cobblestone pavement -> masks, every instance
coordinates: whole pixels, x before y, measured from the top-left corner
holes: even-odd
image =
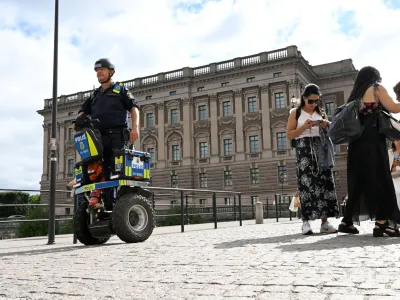
[[[212,300],[217,299],[328,300],[400,299],[400,238],[372,238],[372,222],[363,222],[360,228],[360,235],[322,235],[304,236],[300,234],[300,222],[284,220],[278,223],[267,219],[263,225],[255,225],[253,221],[246,221],[241,228],[237,222],[219,224],[219,228],[215,231],[212,224],[186,226],[183,234],[179,232],[180,227],[158,228],[146,242],[138,244],[125,244],[115,237],[103,246],[87,247],[80,244],[73,245],[71,236],[57,236],[55,245],[46,245],[47,238],[36,238],[0,241],[0,299],[203,299]],[[317,220],[311,224],[319,232],[319,224]],[[340,220],[331,220],[336,227]]]

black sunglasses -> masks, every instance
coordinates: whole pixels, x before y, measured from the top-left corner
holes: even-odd
[[[314,100],[307,99],[309,105],[310,104],[318,104],[319,100],[320,99]]]

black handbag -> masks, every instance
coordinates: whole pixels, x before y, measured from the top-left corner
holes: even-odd
[[[388,139],[392,141],[399,140],[400,140],[400,121],[395,118],[379,103],[378,108],[378,119],[379,133],[383,135]],[[373,87],[374,96],[374,100],[377,101],[376,92],[376,90],[378,85],[376,82]]]
[[[356,140],[361,136],[363,131],[363,127],[360,122],[359,117],[360,99],[355,99],[349,103],[345,103],[336,109],[332,118],[332,121],[329,127],[328,131],[328,135],[333,143],[337,145],[345,143],[350,143],[355,140]]]
[[[379,133],[383,135],[388,139],[392,141],[400,140],[400,121],[395,118],[380,104],[379,105],[378,121],[379,129]]]

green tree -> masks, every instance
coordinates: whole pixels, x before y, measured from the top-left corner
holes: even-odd
[[[31,222],[21,222],[20,226],[19,226],[17,231],[16,236],[20,238],[24,237],[43,236],[47,235],[48,231],[48,221],[35,221]],[[48,219],[48,209],[40,207],[30,207],[26,215],[25,220],[44,219]]]
[[[20,192],[1,192],[0,195],[0,204],[25,204],[29,203],[29,200],[30,196],[28,193]],[[0,212],[0,218],[6,218],[12,215],[25,215],[27,212],[27,207],[22,207],[18,206],[20,207],[1,207]]]
[[[31,195],[29,198],[29,203],[34,204],[40,204],[40,195],[38,194],[36,195]]]

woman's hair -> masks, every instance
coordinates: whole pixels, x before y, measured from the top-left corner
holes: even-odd
[[[307,85],[306,85],[301,96],[300,103],[299,107],[297,109],[301,110],[300,109],[305,106],[305,102],[304,97],[306,98],[313,94],[317,95],[321,97],[322,95],[322,94],[319,88],[320,87],[315,84],[311,83]],[[319,105],[315,105],[315,110],[318,114],[323,115],[323,113],[322,109],[320,109]]]
[[[367,66],[360,69],[360,70],[357,75],[355,81],[352,92],[351,93],[348,99],[347,103],[349,103],[357,99],[361,99],[368,88],[372,85],[377,83],[381,81],[381,79],[380,72],[375,68],[371,66]]]
[[[396,152],[396,146],[394,140],[391,145],[391,150],[392,148],[393,152]]]
[[[400,92],[400,82],[398,82],[394,87],[393,89],[396,94],[396,97]]]

